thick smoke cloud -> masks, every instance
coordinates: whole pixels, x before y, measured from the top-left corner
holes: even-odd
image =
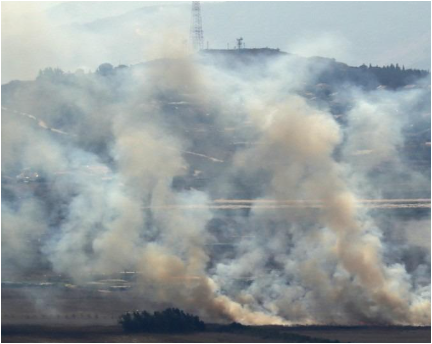
[[[178,306],[213,321],[237,321],[250,324],[430,324],[430,279],[421,274],[430,264],[430,249],[408,238],[408,227],[420,228],[419,220],[393,218],[358,205],[364,200],[386,198],[395,186],[384,178],[405,179],[404,193],[431,187],[423,170],[412,168],[401,150],[410,136],[403,130],[414,120],[429,110],[422,105],[430,90],[421,87],[396,91],[384,90],[361,90],[353,85],[341,85],[333,93],[346,107],[343,121],[339,121],[327,104],[308,95],[322,73],[332,68],[331,61],[307,60],[292,55],[241,62],[209,56],[192,56],[180,46],[160,49],[166,58],[135,67],[111,69],[90,74],[42,75],[29,85],[4,85],[2,128],[2,172],[5,179],[2,203],[2,237],[4,277],[10,278],[41,267],[68,277],[77,285],[91,281],[94,275],[136,271],[138,276],[132,292],[153,307]],[[19,174],[34,172],[44,180],[20,182]],[[391,166],[383,173],[377,173],[384,163]],[[394,248],[404,246],[403,257]]]

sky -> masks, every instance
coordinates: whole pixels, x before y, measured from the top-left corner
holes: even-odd
[[[64,3],[69,2],[71,1],[32,1],[38,4],[41,8],[48,8]],[[189,1],[147,1],[147,2],[149,6],[162,4],[166,4],[182,2],[191,2]],[[223,2],[221,1],[201,1],[204,2]]]
[[[369,64],[380,65],[395,63],[413,68],[430,69],[430,51],[431,33],[430,2],[244,2],[210,1],[202,3],[202,15],[205,45],[211,48],[225,48],[234,46],[236,38],[243,37],[247,47],[271,47],[305,56],[321,56],[333,58],[351,65]],[[78,69],[93,70],[102,63],[123,64],[133,64],[162,57],[166,45],[187,44],[190,21],[190,2],[85,2],[73,1],[69,2],[2,2],[2,84],[15,79],[33,79],[41,68],[54,67],[73,72]],[[172,32],[172,41],[166,42],[167,33]],[[155,46],[163,47],[155,55]]]

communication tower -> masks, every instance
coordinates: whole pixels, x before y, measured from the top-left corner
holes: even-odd
[[[192,43],[193,50],[196,51],[202,50],[204,42],[202,24],[200,4],[200,1],[192,1],[192,13],[191,18],[190,35],[190,39]]]

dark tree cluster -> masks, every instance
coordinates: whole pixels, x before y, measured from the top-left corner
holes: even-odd
[[[384,86],[390,89],[396,89],[411,85],[418,85],[423,79],[428,80],[430,84],[430,72],[426,70],[414,69],[405,69],[405,67],[401,67],[397,64],[380,67],[371,65],[367,66],[364,64],[358,67],[353,67],[336,61],[332,59],[318,58],[309,58],[313,62],[312,66],[316,66],[323,69],[318,75],[317,82],[327,84],[333,87],[339,87],[345,83],[357,86],[367,90],[371,90],[375,89],[379,86]]]
[[[417,69],[405,69],[404,65],[402,68],[397,64],[390,64],[390,65],[381,67],[369,65],[370,66],[363,65],[359,67],[360,69],[368,72],[373,74],[377,79],[381,85],[385,85],[394,88],[402,87],[416,82],[416,80],[427,77],[430,75],[429,71]]]
[[[40,70],[38,75],[37,80],[50,80],[54,82],[61,82],[62,80],[65,76],[65,74],[61,69],[57,68],[53,68],[49,67],[50,68],[45,68],[44,70]]]
[[[198,316],[194,316],[176,308],[169,308],[158,313],[157,311],[152,314],[145,311],[140,312],[136,311],[132,313],[126,313],[120,316],[119,323],[126,332],[140,332],[163,333],[179,333],[200,331],[204,331],[206,327],[204,322],[200,320]]]

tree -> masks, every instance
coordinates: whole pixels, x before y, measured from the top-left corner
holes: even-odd
[[[188,332],[201,331],[205,330],[205,324],[196,316],[188,314],[176,308],[169,308],[161,312],[154,312],[153,315],[145,311],[140,312],[136,311],[132,313],[126,313],[120,316],[119,323],[126,332],[145,332],[168,333],[175,333]]]
[[[63,71],[62,70],[58,68],[54,68],[54,69],[50,67],[39,71],[39,73],[37,77],[37,80],[48,80],[54,82],[59,82],[63,80],[65,75]]]
[[[96,71],[96,73],[102,76],[108,76],[113,74],[114,70],[113,65],[112,65],[109,63],[104,63],[100,65]]]

